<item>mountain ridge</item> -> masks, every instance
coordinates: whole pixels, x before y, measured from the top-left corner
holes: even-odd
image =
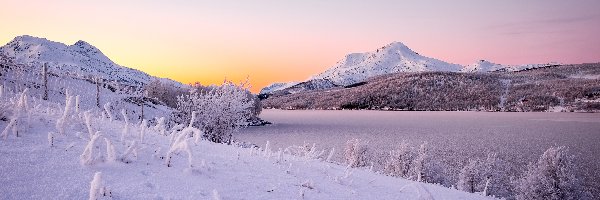
[[[117,64],[109,58],[99,49],[86,41],[80,40],[71,45],[69,45],[44,38],[27,35],[22,35],[16,37],[5,45],[0,47],[0,54],[12,60],[16,63],[24,64],[30,67],[40,67],[44,64],[48,63],[50,70],[54,73],[63,73],[89,79],[92,78],[100,78],[106,81],[113,81],[125,83],[131,85],[144,85],[155,79],[177,85],[182,87],[184,84],[170,79],[157,77],[148,74],[142,71]]]
[[[393,42],[372,51],[361,53],[351,53],[347,55],[325,71],[310,77],[304,82],[328,82],[327,85],[340,86],[349,86],[359,83],[376,76],[401,72],[464,72],[468,73],[477,72],[510,71],[517,71],[555,65],[558,63],[519,65],[505,65],[493,63],[485,60],[480,60],[473,64],[464,66],[447,62],[433,58],[424,56],[412,50],[407,46],[401,42]],[[277,83],[281,87],[276,87],[272,84],[264,88],[260,94],[268,94],[287,89],[296,86],[300,83],[292,82],[290,83]]]

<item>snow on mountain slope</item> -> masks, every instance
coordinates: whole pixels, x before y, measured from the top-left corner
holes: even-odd
[[[496,71],[502,69],[504,69],[506,66],[499,64],[493,63],[486,60],[479,60],[479,61],[470,65],[465,66],[462,70],[461,68],[461,72],[483,72]]]
[[[378,49],[372,52],[348,54],[343,60],[337,62],[335,65],[324,72],[310,78],[311,79],[324,79],[332,81],[335,85],[348,85],[360,82],[372,77],[385,74],[400,72],[413,72],[436,71],[460,71],[462,65],[453,64],[420,55],[410,49],[405,45],[399,42],[394,42]]]
[[[100,109],[91,110],[90,120],[86,120],[83,111],[76,111],[73,107],[65,113],[64,104],[52,104],[30,95],[25,101],[20,126],[24,126],[17,138],[11,131],[7,138],[0,140],[0,151],[3,157],[0,161],[0,199],[87,199],[98,187],[100,199],[467,199],[493,199],[481,195],[468,193],[436,185],[376,174],[364,168],[348,168],[344,165],[309,158],[276,151],[245,148],[196,140],[197,134],[187,135],[184,131],[170,130],[163,132],[160,126],[143,127],[138,123],[126,123],[121,119],[112,120],[102,117]],[[16,107],[16,101],[7,101],[18,97],[19,93],[8,93],[0,97],[0,106]],[[173,141],[186,143],[183,147],[190,150],[169,154]],[[63,135],[57,132],[55,125],[60,118],[67,119]],[[9,122],[0,120],[0,131],[4,130]],[[166,163],[167,156],[171,158],[170,167]],[[173,135],[183,136],[175,140]]]
[[[52,73],[56,73],[67,74],[71,76],[94,77],[100,77],[106,80],[121,82],[137,85],[148,83],[153,77],[143,72],[116,64],[103,54],[99,49],[84,41],[79,41],[72,45],[66,45],[62,43],[50,41],[44,38],[40,38],[24,35],[15,38],[4,46],[0,47],[0,53],[12,59],[17,63],[22,63],[34,67],[41,67],[44,63],[48,63]]]
[[[297,82],[290,82],[288,83],[274,83],[267,86],[261,89],[262,90],[258,93],[261,94],[263,94],[272,93],[272,92],[288,88],[293,86],[299,83]]]
[[[505,65],[493,63],[489,61],[485,60],[479,60],[479,61],[473,64],[465,66],[461,71],[462,72],[483,72],[506,71],[519,71],[523,70],[539,68],[544,67],[560,65],[561,64],[555,63],[539,64],[535,64],[513,65]]]
[[[436,59],[423,56],[413,51],[401,42],[393,42],[372,52],[358,53],[353,53],[346,55],[344,59],[340,60],[336,64],[325,71],[309,78],[306,82],[318,80],[326,80],[334,84],[328,84],[323,86],[346,86],[359,83],[373,77],[386,74],[402,72],[418,72],[437,71],[460,72],[481,72],[504,71],[518,71],[543,67],[560,65],[556,63],[540,64],[514,65],[503,65],[494,63],[484,60],[480,60],[473,64],[465,66],[446,62]],[[276,91],[289,89],[299,83],[294,82],[294,84],[279,83],[274,87],[275,84],[269,86],[262,91],[261,94],[272,93]]]

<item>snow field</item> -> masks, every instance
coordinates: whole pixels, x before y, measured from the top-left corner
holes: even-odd
[[[298,146],[274,150],[268,145],[263,148],[245,148],[213,143],[197,138],[199,130],[189,126],[185,128],[181,126],[165,131],[160,127],[145,127],[143,122],[127,122],[117,119],[111,120],[105,115],[105,108],[80,112],[60,104],[53,104],[36,100],[29,98],[29,106],[24,110],[22,121],[18,125],[21,130],[19,137],[9,132],[7,139],[0,140],[0,153],[4,158],[0,160],[0,169],[3,177],[0,181],[0,199],[199,199],[481,199],[485,197],[435,185],[421,183],[375,174],[364,168],[350,168],[334,163],[325,162],[328,152],[318,149],[315,144]],[[3,99],[2,104],[17,104],[18,93],[9,98],[10,102]],[[63,119],[64,134],[58,133],[56,123]],[[0,121],[2,130],[8,125],[8,121]],[[33,101],[40,102],[33,107]],[[167,164],[167,155],[171,158]]]

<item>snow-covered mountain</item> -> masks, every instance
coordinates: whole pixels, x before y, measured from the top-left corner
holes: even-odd
[[[72,45],[65,44],[27,35],[23,35],[15,38],[4,46],[0,47],[0,53],[11,59],[16,63],[24,64],[30,67],[41,67],[44,63],[48,63],[50,68],[51,73],[67,74],[70,76],[82,76],[82,78],[99,77],[105,80],[137,85],[147,83],[154,78],[141,71],[125,67],[117,64],[112,61],[93,45],[81,40]]]
[[[349,85],[363,81],[371,77],[386,74],[400,72],[413,72],[436,71],[459,71],[462,67],[461,65],[448,63],[440,60],[423,56],[413,51],[401,42],[394,42],[371,52],[361,53],[354,53],[346,55],[344,59],[338,61],[335,65],[324,72],[310,78],[313,79],[324,79],[332,81],[335,85]]]
[[[517,71],[542,67],[557,65],[556,63],[542,64],[516,65],[505,65],[493,63],[485,60],[480,60],[473,64],[465,66],[450,63],[433,58],[427,57],[413,51],[401,42],[393,42],[374,51],[362,53],[352,53],[347,55],[333,66],[321,73],[311,77],[305,82],[310,82],[327,83],[320,88],[326,88],[326,86],[347,86],[359,83],[376,76],[393,73],[402,72],[422,72],[435,71],[458,72],[481,72],[504,71]],[[266,94],[275,92],[281,90],[285,90],[299,84],[295,82],[293,83],[281,83],[273,84],[261,90],[261,94]]]

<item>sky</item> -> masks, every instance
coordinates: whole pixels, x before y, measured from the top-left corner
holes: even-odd
[[[115,62],[121,65],[141,70],[155,76],[170,78],[185,83],[220,84],[224,79],[236,81],[249,79],[254,92],[273,82],[302,81],[329,68],[349,53],[371,51],[394,41],[401,42],[420,54],[453,63],[467,65],[483,59],[502,64],[521,64],[554,62],[567,63],[600,62],[600,0],[502,0],[404,1],[312,0],[292,1],[270,0],[243,1],[131,0],[82,1],[56,0],[52,1],[0,0],[0,44],[5,44],[18,35],[30,35],[68,44],[83,40],[95,46]]]

